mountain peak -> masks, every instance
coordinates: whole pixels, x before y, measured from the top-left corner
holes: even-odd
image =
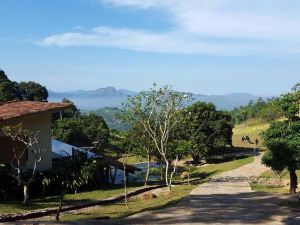
[[[49,92],[49,101],[61,101],[64,97],[74,102],[80,109],[87,110],[95,110],[100,108],[109,107],[122,107],[121,103],[127,99],[127,96],[132,96],[138,93],[133,91],[122,89],[117,89],[112,86],[107,86],[109,87],[99,88],[95,90],[83,90],[64,92]],[[247,104],[251,100],[255,100],[259,97],[257,96],[245,93],[232,93],[225,95],[211,95],[193,94],[195,101],[199,101],[210,102],[214,103],[218,109],[223,109],[230,110],[236,107]]]
[[[117,90],[117,89],[111,86],[108,86],[108,87],[96,89],[96,91],[100,91],[111,92],[116,92]]]

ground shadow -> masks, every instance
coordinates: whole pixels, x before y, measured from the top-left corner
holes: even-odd
[[[161,210],[150,211],[151,207],[144,210],[149,211],[134,216],[120,219],[83,221],[69,222],[64,222],[60,224],[103,224],[107,225],[140,224],[196,224],[279,224],[295,225],[300,223],[300,213],[299,209],[293,209],[286,207],[281,207],[280,204],[285,200],[282,195],[271,194],[255,192],[246,192],[248,193],[230,194],[196,195],[189,196],[184,198],[180,201],[176,200],[165,204]],[[26,222],[19,222],[16,224],[26,224]],[[40,224],[36,220],[33,224]],[[169,208],[164,208],[168,206],[172,206]],[[47,222],[42,222],[43,224],[47,224]],[[171,207],[175,205],[177,207]]]
[[[176,207],[164,209],[160,211],[149,212],[136,218],[125,218],[118,220],[105,221],[105,224],[193,224],[197,223],[210,224],[214,224],[218,223],[225,224],[260,224],[280,222],[283,224],[300,224],[300,211],[296,209],[292,209],[279,206],[279,205],[283,200],[281,195],[252,192],[247,193],[233,194],[195,195],[189,196],[183,199]]]

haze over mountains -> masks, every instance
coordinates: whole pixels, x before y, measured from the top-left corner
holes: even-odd
[[[59,92],[49,91],[49,101],[61,101],[64,97],[74,102],[77,107],[82,110],[94,110],[106,107],[121,107],[121,103],[126,100],[128,95],[136,95],[138,92],[122,89],[117,89],[113,87],[108,87],[104,88],[100,88],[96,90],[80,90],[64,92]],[[192,94],[196,101],[200,101],[211,102],[215,104],[218,109],[230,110],[236,107],[247,104],[251,100],[255,100],[259,97],[251,94],[243,93],[231,93],[233,94],[219,95],[212,95]]]

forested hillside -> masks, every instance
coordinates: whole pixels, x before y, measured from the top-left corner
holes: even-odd
[[[123,122],[119,119],[118,120],[118,116],[122,111],[122,110],[116,107],[107,107],[92,111],[90,112],[101,116],[102,116],[106,122],[110,129],[114,129],[120,131],[124,131],[129,129],[129,125]]]
[[[282,112],[278,104],[277,105],[277,100],[276,98],[272,98],[267,100],[263,100],[262,98],[258,98],[257,101],[250,101],[247,105],[238,107],[233,110],[232,111],[232,116],[234,123],[239,124],[246,121],[250,119],[254,119],[259,121],[262,122],[271,122],[281,117],[282,117]]]

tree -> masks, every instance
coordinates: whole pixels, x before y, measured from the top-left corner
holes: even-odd
[[[63,142],[76,146],[82,146],[91,145],[91,143],[88,137],[81,128],[81,125],[79,119],[75,118],[65,118],[63,119],[58,119],[55,124],[55,126],[53,130],[53,134],[55,138]]]
[[[140,124],[148,134],[156,149],[164,160],[165,166],[165,181],[167,186],[171,189],[172,179],[173,172],[169,173],[170,164],[173,159],[168,157],[169,153],[172,149],[168,146],[170,138],[175,126],[179,122],[178,117],[179,112],[185,105],[186,101],[190,99],[190,96],[186,94],[176,92],[172,90],[167,85],[159,88],[155,85],[149,91],[145,92],[144,91],[135,96],[128,97],[127,101],[123,104],[124,114],[123,119],[131,124]]]
[[[24,196],[23,205],[27,204],[29,199],[29,187],[33,180],[36,174],[39,165],[42,160],[42,156],[44,150],[40,148],[39,141],[39,132],[33,132],[23,128],[21,124],[14,126],[5,126],[2,128],[3,132],[6,136],[10,137],[14,143],[12,149],[13,158],[11,162],[12,172],[12,176],[17,180],[19,185],[23,185],[24,192]],[[21,163],[27,152],[31,153],[33,157],[33,166],[30,177],[26,180],[23,169]]]
[[[48,93],[47,88],[37,83],[30,81],[28,82],[20,82],[18,86],[20,86],[19,87],[23,100],[36,101],[47,101],[48,95]]]
[[[240,108],[235,108],[231,113],[232,118],[235,123],[241,123],[249,119],[256,119],[260,120],[264,122],[272,122],[278,118],[282,117],[282,114],[281,109],[277,103],[277,99],[276,98],[272,98],[265,101],[262,98],[258,98],[256,102],[252,101],[249,102],[248,105],[239,107]]]
[[[126,138],[127,144],[126,148],[130,150],[128,151],[134,153],[137,155],[147,158],[147,169],[145,179],[145,186],[147,185],[150,172],[150,165],[151,159],[153,156],[153,148],[154,150],[153,142],[147,132],[144,128],[140,123],[136,123],[138,124],[133,125],[130,130],[126,133]]]
[[[278,100],[278,104],[280,105],[281,109],[287,120],[283,121],[273,122],[267,130],[262,133],[262,137],[264,141],[264,145],[268,148],[268,150],[261,160],[266,165],[270,167],[274,170],[280,172],[287,168],[290,174],[290,193],[295,193],[298,184],[297,180],[296,169],[300,168],[300,129],[299,106],[299,102],[300,98],[299,93],[300,93],[297,89],[292,92],[287,94],[282,95]]]
[[[37,101],[47,101],[48,96],[48,92],[46,88],[39,84],[34,82],[21,82],[18,84],[17,82],[13,82],[10,80],[8,78],[4,71],[0,69],[0,101],[24,100]]]
[[[80,116],[80,112],[78,108],[75,106],[74,102],[71,101],[65,98],[63,98],[62,103],[67,103],[71,105],[72,106],[59,112],[54,113],[52,117],[52,126],[54,126],[56,121],[59,119],[70,118],[74,118]]]
[[[72,145],[78,146],[82,146],[93,145],[94,141],[98,143],[100,148],[108,143],[109,135],[109,129],[103,118],[99,116],[92,114],[87,115],[83,115],[72,118],[68,118],[58,119],[55,124],[53,131],[54,135],[57,139]]]
[[[106,145],[109,141],[109,129],[104,119],[100,116],[93,114],[89,114],[87,115],[83,115],[78,118],[79,122],[80,122],[80,126],[85,135],[88,137],[91,143],[96,142],[97,142],[99,148],[101,148]]]
[[[0,69],[0,102],[3,101],[3,102],[5,101],[20,100],[21,98],[19,89],[17,83],[15,82],[10,81],[4,71]]]
[[[197,102],[192,105],[181,111],[181,115],[183,122],[182,126],[179,128],[181,133],[180,135],[184,140],[189,141],[191,147],[189,152],[193,158],[194,162],[199,163],[200,159],[213,151],[214,149],[225,146],[226,144],[231,145],[232,143],[232,129],[231,118],[229,114],[221,111],[217,111],[215,107],[212,103]]]
[[[8,82],[6,81],[10,82],[10,81],[4,71],[0,69],[0,83],[4,82]]]
[[[19,100],[19,93],[17,88],[13,82],[9,82],[5,81],[5,82],[0,83],[0,101],[4,102],[7,101]]]

